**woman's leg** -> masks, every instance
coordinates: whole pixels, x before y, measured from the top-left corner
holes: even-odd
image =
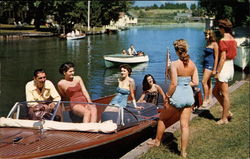
[[[210,81],[210,76],[211,78],[212,71],[207,69],[204,69],[202,84],[204,92],[204,107],[207,103],[209,98],[209,94],[210,88],[209,90],[210,86],[210,82],[208,85],[208,81]]]
[[[91,113],[90,122],[95,123],[97,122],[97,110],[96,105],[92,104],[88,104],[87,107]]]
[[[154,143],[155,146],[159,146],[161,142],[162,138],[163,135],[166,128],[164,122],[161,120],[158,121],[157,130],[156,137]]]
[[[229,113],[230,104],[229,100],[229,96],[228,83],[226,82],[222,82],[221,85],[221,93],[223,97],[223,107],[222,120],[225,121],[228,119]]]
[[[192,109],[190,108],[192,107],[186,107],[188,108],[184,108],[181,113],[180,117],[181,133],[181,155],[182,157],[186,157],[187,155],[186,149],[188,144],[189,134],[189,122],[191,114]]]
[[[167,104],[165,108],[166,109],[162,111],[164,112],[161,112],[159,121],[158,121],[156,137],[153,142],[153,145],[158,146],[160,145],[162,138],[163,135],[166,128],[166,124],[168,127],[168,121],[172,119],[170,118],[174,116],[178,113],[179,113],[177,109],[169,104]]]
[[[221,94],[221,81],[220,83],[217,79],[216,82],[212,92],[215,97],[221,105],[223,108],[223,98]]]
[[[222,115],[221,120],[218,121],[217,124],[227,124],[228,122],[228,117],[232,118],[231,117],[232,115],[231,111],[230,117],[229,114],[229,109],[230,105],[229,100],[228,83],[224,82],[222,82],[216,81],[216,84],[213,90],[213,94],[221,105],[223,109],[222,111]]]
[[[211,102],[212,100],[212,82],[211,78],[209,78],[208,83],[207,83],[209,87],[209,92],[208,90],[209,94],[208,101]]]
[[[84,106],[80,104],[78,104],[73,107],[73,112],[79,116],[83,117],[83,123],[87,123],[90,122],[90,118],[91,112]]]

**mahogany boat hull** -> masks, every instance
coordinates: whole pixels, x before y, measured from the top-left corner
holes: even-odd
[[[40,130],[24,128],[20,128],[0,127],[0,159],[11,158],[39,158],[56,157],[60,158],[73,156],[78,157],[82,156],[90,158],[118,158],[131,149],[148,138],[154,136],[157,125],[157,118],[152,118],[149,120],[144,120],[140,121],[135,125],[126,128],[113,133],[108,134],[102,133],[84,132],[72,131],[50,130],[45,131],[41,134]],[[113,96],[108,96],[94,101],[95,103],[99,103],[108,104]],[[173,115],[166,125],[167,127],[178,121],[178,114]],[[98,109],[98,114],[101,114],[106,107],[101,107],[101,109]]]

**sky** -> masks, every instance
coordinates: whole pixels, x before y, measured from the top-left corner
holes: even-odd
[[[170,3],[186,3],[189,8],[191,4],[194,3],[197,5],[198,5],[198,0],[191,0],[187,1],[181,0],[177,1],[171,0],[167,0],[169,1],[135,1],[134,6],[140,6],[138,7],[149,6],[153,6],[151,5],[157,4],[159,7],[161,4]]]

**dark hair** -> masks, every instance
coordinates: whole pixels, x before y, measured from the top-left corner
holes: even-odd
[[[175,51],[179,53],[179,58],[182,62],[183,60],[184,65],[187,65],[189,61],[190,56],[189,56],[187,52],[188,52],[188,46],[187,42],[183,39],[178,39],[180,40],[176,40],[173,44],[175,49]]]
[[[120,71],[122,67],[123,68],[127,70],[128,72],[129,77],[130,76],[132,72],[132,68],[127,64],[124,64],[120,65],[119,69],[120,67]]]
[[[62,64],[59,69],[59,73],[64,74],[64,72],[66,72],[71,68],[73,67],[74,69],[74,64],[71,62],[66,62]]]
[[[156,82],[154,78],[151,74],[146,74],[148,75],[145,75],[142,83],[143,87],[143,91],[146,91],[150,89],[151,88],[147,80],[148,77],[152,77],[154,85],[155,83],[156,85]]]
[[[228,19],[222,19],[218,21],[218,26],[219,28],[223,28],[224,29],[226,33],[228,33],[232,34],[232,28],[233,26],[230,20]]]
[[[33,74],[34,77],[38,77],[36,76],[40,73],[45,73],[46,74],[44,70],[42,69],[36,69]]]

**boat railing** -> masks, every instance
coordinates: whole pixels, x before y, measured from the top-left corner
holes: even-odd
[[[100,103],[77,102],[65,101],[52,101],[55,102],[55,106],[50,117],[49,115],[49,118],[43,118],[43,120],[56,120],[56,116],[58,115],[62,118],[61,119],[60,121],[72,123],[82,123],[83,121],[84,116],[82,117],[79,116],[74,113],[71,109],[71,104],[80,104],[87,105],[85,104],[95,105],[97,109],[98,121],[99,122],[104,122],[110,120],[117,124],[118,128],[118,130],[133,126],[144,120],[154,120],[157,113],[157,108],[155,105],[150,107],[154,108],[151,114],[147,114],[143,113],[143,110],[140,110],[136,109],[129,103],[127,107],[123,108],[118,106]],[[29,115],[29,106],[30,104],[39,103],[48,103],[48,101],[30,101],[26,102],[16,102],[7,116],[7,118],[20,119],[30,119],[32,120]],[[146,108],[150,104],[148,103],[144,103],[144,107]],[[108,110],[107,107],[112,108]]]
[[[49,120],[54,120],[54,119],[56,115],[56,111],[57,113],[60,103],[60,101],[24,101],[22,102],[16,102],[12,108],[11,109],[7,116],[7,118],[20,119],[29,119],[29,108],[30,106],[28,105],[34,105],[38,103],[48,104],[49,103],[55,103],[55,105],[50,117],[46,119]]]

